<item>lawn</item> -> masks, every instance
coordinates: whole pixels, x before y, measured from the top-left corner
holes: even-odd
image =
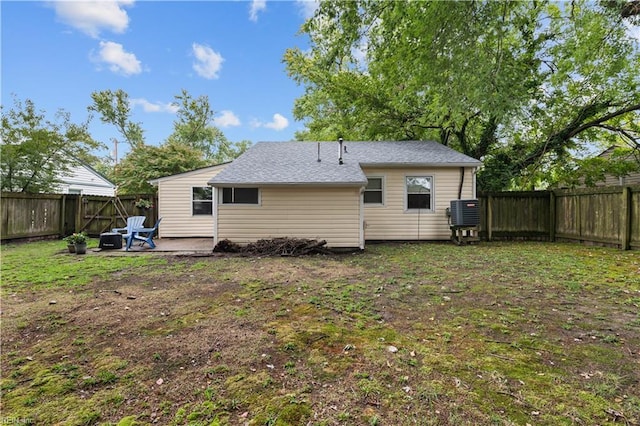
[[[446,243],[368,245],[365,253],[298,257],[194,257],[131,253],[72,255],[60,241],[2,246],[2,420],[35,424],[206,425],[549,425],[640,424],[640,253],[605,248],[543,243],[486,243],[460,247]]]

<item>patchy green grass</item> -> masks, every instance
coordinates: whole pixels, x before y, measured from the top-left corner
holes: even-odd
[[[34,424],[205,425],[385,425],[640,424],[640,254],[567,244],[521,243],[488,243],[460,247],[450,244],[397,244],[369,245],[365,253],[295,258],[129,256],[65,255],[59,242],[3,247],[2,368],[2,416],[33,420]]]
[[[1,249],[2,262],[1,267],[2,289],[4,293],[25,290],[36,291],[48,288],[56,288],[65,287],[74,288],[90,282],[95,279],[105,278],[116,272],[125,271],[130,268],[137,268],[145,265],[166,264],[166,260],[159,258],[153,259],[137,256],[111,256],[107,258],[91,253],[84,255],[71,255],[66,248],[66,244],[60,241],[47,241],[46,242],[15,244],[2,244]],[[88,244],[88,251],[98,246],[98,241],[94,239],[89,239]]]

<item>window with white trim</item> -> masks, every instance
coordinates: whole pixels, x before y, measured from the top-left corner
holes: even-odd
[[[213,215],[212,202],[212,194],[213,192],[211,187],[192,187],[192,215]]]
[[[258,188],[245,188],[233,187],[231,188],[222,188],[222,204],[259,204],[259,193]]]
[[[416,210],[420,209],[427,210],[433,210],[433,200],[432,196],[433,180],[433,176],[406,176],[406,206],[408,210]]]
[[[383,177],[368,177],[368,183],[364,191],[364,204],[376,204],[380,205],[383,204]]]

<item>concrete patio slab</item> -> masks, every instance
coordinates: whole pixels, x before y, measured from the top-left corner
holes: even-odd
[[[181,252],[188,253],[197,253],[201,254],[213,252],[213,237],[209,237],[207,238],[163,238],[153,239],[156,245],[156,249],[150,249],[148,245],[141,246],[136,243],[130,248],[129,253],[140,253],[144,252],[153,253],[177,253]],[[123,240],[123,248],[114,250],[98,250],[102,253],[120,253],[125,252],[125,245]]]

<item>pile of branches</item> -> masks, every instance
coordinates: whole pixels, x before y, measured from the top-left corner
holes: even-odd
[[[314,254],[327,254],[331,251],[325,247],[327,241],[323,240],[300,239],[283,237],[285,238],[263,239],[259,240],[254,243],[250,243],[246,245],[241,245],[225,239],[220,241],[214,248],[214,252],[237,253],[251,255],[278,256],[296,256]]]

